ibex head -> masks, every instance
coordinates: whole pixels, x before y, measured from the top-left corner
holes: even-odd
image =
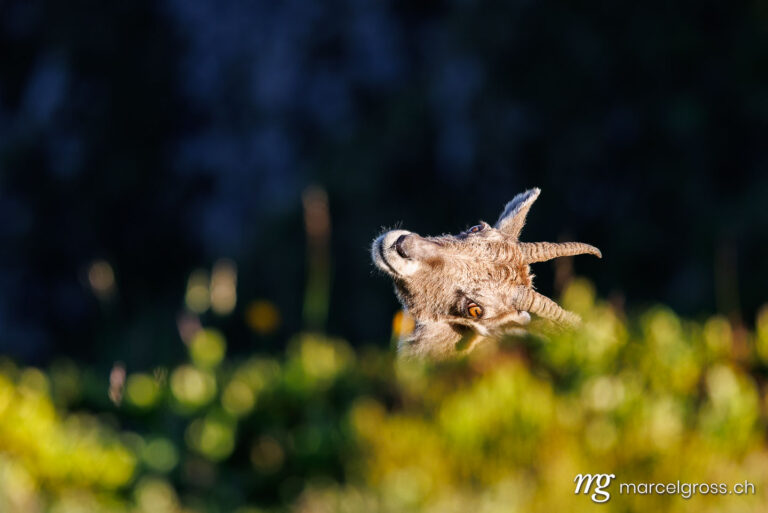
[[[578,316],[561,308],[553,301],[533,290],[529,264],[560,257],[588,253],[601,258],[600,250],[590,245],[581,243],[520,242],[518,238],[531,205],[541,192],[536,188],[517,195],[508,203],[494,227],[484,222],[456,235],[425,237],[406,230],[394,230],[383,233],[372,244],[372,257],[376,266],[392,277],[397,295],[405,310],[415,321],[415,329],[410,336],[401,340],[398,349],[400,355],[445,358],[472,347],[482,338],[497,338],[528,324],[531,318],[529,312],[562,325],[573,326],[580,321]]]

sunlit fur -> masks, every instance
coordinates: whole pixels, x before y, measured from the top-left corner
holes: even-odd
[[[530,207],[540,193],[539,188],[518,195],[507,204],[498,221],[493,227],[486,223],[460,234],[424,237],[406,230],[394,230],[383,233],[372,244],[372,257],[375,265],[393,279],[397,296],[406,312],[416,320],[414,332],[400,341],[397,351],[403,356],[439,359],[463,353],[476,347],[479,342],[496,339],[510,332],[518,331],[530,321],[530,312],[563,326],[573,326],[579,322],[578,316],[561,308],[549,299],[533,290],[530,263],[548,260],[555,257],[588,253],[600,257],[599,249],[580,243],[520,243],[518,237]],[[473,319],[465,307],[473,302],[481,306],[484,315]]]

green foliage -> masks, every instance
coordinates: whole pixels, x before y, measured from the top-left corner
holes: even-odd
[[[576,280],[565,292],[562,302],[585,317],[581,331],[505,341],[500,351],[489,349],[451,363],[431,365],[395,361],[390,353],[374,347],[354,352],[345,341],[305,332],[289,341],[283,358],[257,356],[241,362],[225,358],[226,341],[220,332],[204,328],[189,340],[189,361],[168,372],[134,372],[126,377],[122,404],[100,415],[66,412],[88,378],[71,366],[54,366],[49,377],[35,369],[19,370],[7,363],[0,367],[0,511],[240,512],[464,512],[567,511],[593,507],[587,495],[574,495],[574,477],[580,473],[614,473],[621,482],[755,483],[756,495],[697,495],[687,500],[679,495],[621,495],[615,485],[605,511],[761,511],[766,505],[768,450],[764,433],[767,412],[761,386],[768,359],[768,310],[763,310],[752,333],[716,316],[700,324],[683,319],[661,306],[629,318],[596,299],[591,284]]]

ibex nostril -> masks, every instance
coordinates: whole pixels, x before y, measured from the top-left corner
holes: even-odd
[[[404,243],[408,236],[408,234],[401,235],[395,242],[394,246],[399,256],[403,258],[409,258],[408,254],[404,246]]]

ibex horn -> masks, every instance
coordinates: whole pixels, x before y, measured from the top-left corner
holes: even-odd
[[[582,254],[591,254],[602,259],[602,255],[599,249],[588,244],[575,242],[556,243],[542,242],[536,242],[532,243],[517,243],[522,253],[525,263],[533,263],[546,261],[555,258],[563,256],[570,256]]]
[[[514,303],[515,308],[521,311],[527,311],[549,320],[572,327],[579,326],[581,319],[577,314],[568,311],[562,308],[555,302],[543,295],[531,289],[519,286]]]

